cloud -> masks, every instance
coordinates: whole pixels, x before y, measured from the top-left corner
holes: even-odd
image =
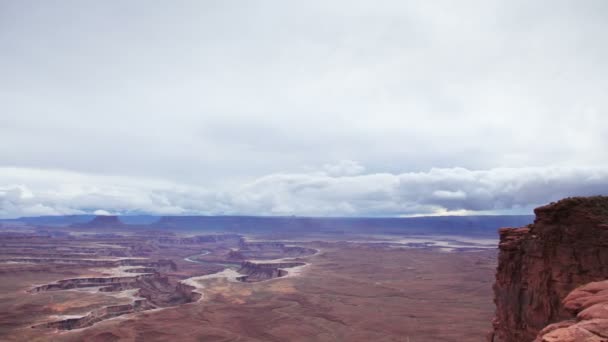
[[[438,199],[453,200],[462,200],[466,198],[467,194],[461,190],[455,191],[438,190],[433,192],[433,197]]]
[[[608,130],[608,38],[607,1],[526,1],[522,0],[404,1],[250,1],[236,6],[228,2],[186,1],[179,6],[135,0],[119,4],[107,1],[62,3],[31,1],[0,1],[0,44],[3,48],[0,76],[0,216],[87,213],[102,210],[112,213],[149,213],[164,214],[217,213],[327,215],[400,215],[529,212],[533,206],[569,195],[606,193]]]
[[[230,2],[186,1],[178,7],[169,2],[59,2],[0,1],[0,45],[4,49],[0,65],[0,135],[6,143],[0,144],[0,165],[155,178],[215,187],[217,183],[240,183],[276,173],[305,172],[308,165],[321,165],[340,160],[357,160],[371,173],[417,171],[460,166],[472,170],[550,165],[573,167],[580,165],[607,166],[608,126],[608,52],[607,1],[506,1],[502,0],[424,1],[251,1],[235,5]],[[328,173],[358,175],[365,171],[344,164],[342,168],[329,167]]]
[[[204,214],[369,216],[394,216],[509,213],[530,214],[533,207],[568,196],[608,194],[608,168],[531,167],[527,168],[499,168],[484,170],[470,170],[462,168],[435,168],[426,172],[345,174],[331,175],[324,164],[319,170],[302,173],[270,174],[244,184],[211,191],[196,185],[170,182],[156,179],[104,176],[63,171],[0,167],[0,217],[94,213],[117,213],[124,214],[145,213],[161,215]],[[346,163],[351,166],[358,163]]]
[[[331,176],[352,176],[360,174],[364,172],[365,168],[356,161],[348,160],[343,160],[339,162],[332,164],[326,164],[322,167],[326,173]]]

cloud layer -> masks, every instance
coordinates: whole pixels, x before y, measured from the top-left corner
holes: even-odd
[[[513,213],[530,214],[533,207],[568,196],[608,194],[608,168],[500,168],[485,170],[468,170],[463,168],[433,169],[427,172],[389,173],[362,173],[363,167],[351,161],[345,161],[332,166],[326,165],[319,170],[306,173],[271,174],[232,188],[210,191],[199,186],[148,179],[82,174],[71,172],[16,168],[0,168],[0,217],[92,213],[107,213],[124,214],[145,213],[162,215],[205,214],[300,215],[357,216],[388,216]]]
[[[238,184],[275,173],[308,172],[307,167],[347,159],[360,161],[370,173],[413,171],[458,167],[475,170],[505,167],[554,166],[608,166],[605,148],[608,144],[608,26],[606,1],[529,1],[525,0],[405,1],[398,0],[366,1],[249,1],[237,4],[220,1],[180,1],[179,7],[170,2],[129,1],[63,2],[9,0],[0,2],[0,46],[4,47],[0,67],[0,165],[155,178],[214,187],[218,183]]]
[[[82,1],[0,0],[0,47],[0,216],[94,212],[144,212],[162,214],[213,213],[333,215],[406,215],[481,212],[529,212],[531,207],[566,195],[607,193],[608,143],[608,1],[526,0],[401,1],[310,0],[306,1],[179,1]]]

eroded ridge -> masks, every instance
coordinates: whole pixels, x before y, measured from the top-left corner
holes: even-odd
[[[270,263],[258,263],[246,261],[241,264],[241,268],[237,271],[244,275],[237,278],[238,281],[245,282],[257,282],[286,276],[290,273],[286,269],[305,266],[307,264],[303,262],[292,262]]]
[[[37,329],[71,330],[89,327],[101,321],[124,315],[148,310],[165,308],[199,301],[203,296],[206,285],[215,286],[225,281],[251,283],[284,277],[306,265],[301,258],[315,254],[318,250],[269,241],[257,242],[246,241],[242,236],[234,234],[182,235],[169,232],[146,231],[122,233],[113,229],[111,233],[69,232],[48,234],[44,232],[12,233],[0,233],[0,242],[4,248],[0,253],[0,274],[39,274],[41,279],[48,272],[59,275],[55,279],[27,284],[23,292],[41,298],[33,301],[52,301],[46,308],[40,308],[40,312],[50,312],[28,325]],[[55,303],[55,298],[60,298],[60,303]],[[83,302],[79,296],[87,298]]]
[[[130,290],[135,290],[131,295],[133,302],[126,304],[106,306],[92,311],[85,315],[78,317],[71,317],[32,326],[36,328],[44,327],[65,330],[87,327],[104,320],[122,315],[146,310],[173,306],[196,301],[200,298],[200,294],[194,291],[194,287],[179,283],[172,283],[168,277],[163,275],[150,265],[170,265],[170,269],[176,270],[175,264],[171,262],[143,262],[138,260],[135,264],[139,264],[143,266],[115,270],[111,270],[120,274],[136,274],[131,276],[88,277],[67,279],[48,284],[37,286],[29,291],[36,293],[50,291],[57,291],[81,288],[92,288],[100,292],[124,292]]]

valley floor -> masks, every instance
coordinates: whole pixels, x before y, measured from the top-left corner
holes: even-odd
[[[86,237],[82,242],[57,239],[57,245],[53,247],[53,239],[3,240],[6,246],[0,267],[0,336],[7,341],[314,341],[481,341],[489,330],[494,309],[492,290],[496,260],[494,248],[477,248],[447,251],[443,248],[412,248],[396,244],[359,241],[302,241],[288,244],[300,248],[290,250],[287,244],[246,242],[228,239],[217,241],[184,240],[132,235],[125,239],[116,239],[114,245],[105,238]],[[74,254],[99,252],[88,259],[148,258],[149,263],[161,259],[175,263],[175,269],[149,264],[144,270],[158,274],[153,281],[125,283],[114,292],[99,292],[97,288],[74,288],[31,293],[33,287],[69,278],[88,277],[107,277],[112,274],[103,268],[76,264],[69,267],[55,261],[32,263],[17,259],[41,253],[30,248],[37,243],[43,244],[55,257],[64,245],[64,254],[73,247],[68,258],[75,258]],[[203,297],[192,296],[191,287],[183,286],[188,278],[220,272],[226,267],[236,274],[238,262],[228,258],[246,254],[253,259],[287,259],[305,263],[284,276],[263,278],[267,273],[251,273],[256,281],[244,282],[228,277],[203,277],[198,290]],[[78,317],[105,306],[130,303],[139,296],[148,297],[145,309],[102,319],[89,326],[67,330],[54,327],[40,327],[42,323],[73,316]],[[198,253],[202,263],[183,260]],[[121,266],[119,275],[124,276],[125,266]]]

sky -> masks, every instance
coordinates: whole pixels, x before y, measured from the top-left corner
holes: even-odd
[[[300,215],[313,216],[394,216],[496,214],[531,214],[534,207],[568,196],[608,194],[608,1],[531,1],[511,0],[457,1],[278,1],[54,1],[4,0],[0,2],[0,218],[88,213],[181,215],[190,214]]]

